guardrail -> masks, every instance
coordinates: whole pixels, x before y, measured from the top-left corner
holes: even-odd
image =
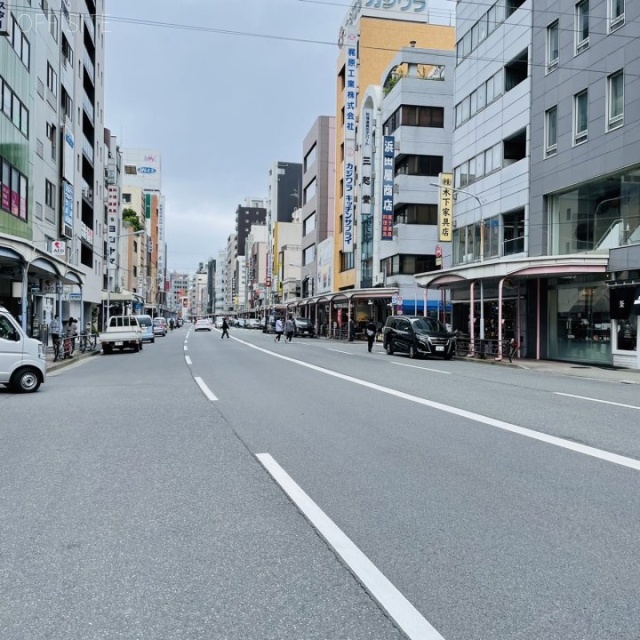
[[[498,339],[485,338],[485,339],[476,338],[472,340],[469,336],[461,336],[456,338],[456,355],[462,357],[476,357],[482,359],[495,359],[506,358],[511,361],[513,357],[518,357],[520,347],[518,343],[510,339],[503,339],[501,343]],[[500,343],[502,348],[500,350]]]

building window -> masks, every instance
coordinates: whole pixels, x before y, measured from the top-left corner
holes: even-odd
[[[307,204],[309,202],[315,197],[316,193],[316,187],[317,185],[315,177],[309,184],[305,187],[304,192],[303,204]]]
[[[45,205],[51,208],[55,208],[55,204],[56,188],[54,184],[47,180],[45,180]]]
[[[502,214],[503,234],[503,248],[502,255],[506,256],[524,252],[525,248],[525,213],[524,209],[519,209],[509,213]]]
[[[47,86],[52,93],[55,98],[57,95],[57,74],[54,70],[51,64],[47,63]]]
[[[10,214],[25,221],[27,220],[27,204],[28,182],[26,177],[4,160],[0,160],[0,209],[4,210]]]
[[[608,125],[609,130],[619,127],[623,125],[624,111],[624,75],[622,69],[607,78],[607,89],[608,97],[607,101]]]
[[[28,40],[19,25],[18,21],[12,15],[11,46],[28,70],[30,67],[30,45]]]
[[[589,0],[583,0],[575,5],[575,53],[577,54],[589,47]]]
[[[345,253],[340,251],[340,267],[341,271],[345,271],[350,270],[354,268],[354,252]]]
[[[432,225],[437,225],[438,221],[438,206],[435,204],[409,204],[398,208],[394,213],[394,224],[409,224]]]
[[[125,174],[128,175],[137,175],[137,169],[135,165],[125,165]]]
[[[585,142],[588,137],[588,91],[586,90],[579,93],[574,96],[574,144],[579,144]]]
[[[550,72],[557,68],[559,63],[559,24],[557,20],[547,27],[546,38],[546,68],[547,72]]]
[[[306,173],[309,169],[311,167],[315,165],[317,158],[317,146],[318,145],[314,144],[310,151],[307,154],[304,159],[304,172]]]
[[[386,274],[386,276],[397,275],[413,275],[432,271],[436,270],[435,255],[406,255],[398,254],[385,259],[380,262],[380,271]]]
[[[615,30],[624,25],[625,21],[625,0],[608,0],[608,24],[610,32]]]
[[[316,226],[316,212],[307,217],[303,222],[303,237],[315,230]]]
[[[556,154],[557,148],[557,107],[555,106],[545,111],[545,153],[546,157]]]
[[[26,138],[29,134],[29,112],[25,106],[7,83],[0,77],[0,110]]]
[[[403,158],[396,163],[395,171],[395,175],[407,175],[430,176],[436,176],[443,171],[443,160],[442,156],[434,156],[412,155]]]

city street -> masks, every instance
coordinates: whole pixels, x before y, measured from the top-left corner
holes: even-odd
[[[272,334],[231,328],[231,340],[221,340],[219,331],[194,333],[189,324],[135,353],[92,356],[52,372],[38,394],[18,395],[0,389],[0,638],[11,640],[175,639],[220,640],[638,640],[640,560],[636,551],[640,521],[640,376],[629,372],[630,380],[600,379],[466,361],[422,360],[386,355],[378,342],[370,355],[365,344],[311,338],[275,343]]]

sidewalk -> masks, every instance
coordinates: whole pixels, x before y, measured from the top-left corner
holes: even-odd
[[[60,359],[54,363],[54,351],[52,346],[47,346],[45,350],[47,369],[47,374],[65,367],[87,358],[101,354],[101,351],[98,345],[93,351],[86,351],[82,354],[77,348],[74,352],[72,358]]]
[[[586,364],[545,360],[539,360],[523,358],[514,358],[511,364],[507,357],[500,361],[490,358],[485,359],[464,357],[458,356],[454,359],[476,363],[480,365],[505,367],[525,369],[547,373],[625,384],[640,384],[640,369],[616,368],[604,365]]]

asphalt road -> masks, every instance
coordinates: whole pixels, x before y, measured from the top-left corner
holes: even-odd
[[[458,361],[418,360],[385,355],[379,345],[371,355],[363,344],[308,339],[278,344],[262,332],[231,329],[232,340],[220,340],[220,332],[188,333],[189,325],[139,352],[95,357],[51,375],[40,392],[24,397],[0,390],[0,639],[150,639],[317,640],[418,638],[426,640],[638,640],[640,565],[638,556],[640,445],[638,388]]]

